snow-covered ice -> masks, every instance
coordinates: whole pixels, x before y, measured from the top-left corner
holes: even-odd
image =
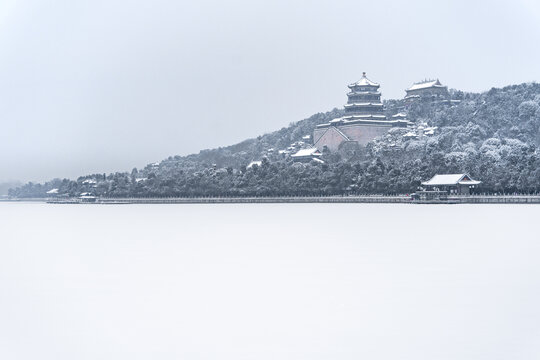
[[[0,359],[132,359],[341,359],[488,360],[500,359],[527,360],[540,358],[540,237],[538,233],[539,205],[430,205],[335,204],[173,205],[50,205],[35,203],[0,203]]]

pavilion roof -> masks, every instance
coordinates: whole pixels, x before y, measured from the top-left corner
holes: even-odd
[[[347,96],[351,96],[358,95],[362,96],[363,95],[381,95],[381,92],[376,90],[365,90],[363,91],[351,91],[347,93]],[[354,83],[352,86],[350,85],[349,85],[350,87],[354,87]]]
[[[358,115],[346,115],[341,118],[341,119],[346,120],[365,119],[369,118],[380,119],[386,119],[386,116],[382,114],[366,114],[360,115],[356,114]]]
[[[310,148],[306,149],[302,149],[300,150],[296,153],[291,156],[293,157],[297,157],[314,156],[318,156],[322,155],[318,149],[316,148]]]
[[[343,106],[345,107],[362,106],[375,106],[379,107],[384,105],[381,103],[368,102],[366,103],[348,103]]]
[[[423,89],[433,87],[444,87],[444,85],[442,85],[438,79],[436,80],[431,80],[415,83],[410,87],[405,91],[407,91]]]
[[[256,165],[259,167],[262,166],[262,161],[251,161],[246,167],[247,169],[251,168]]]
[[[370,80],[366,77],[366,73],[364,71],[362,78],[358,81],[354,83],[349,85],[349,87],[360,86],[372,86],[379,87],[380,85]]]
[[[438,186],[459,185],[457,184],[464,185],[476,185],[481,183],[481,181],[477,181],[472,179],[468,174],[462,173],[464,174],[437,174],[427,181],[422,183],[422,185],[431,186]]]

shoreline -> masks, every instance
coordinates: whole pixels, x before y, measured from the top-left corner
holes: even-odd
[[[141,204],[247,204],[258,203],[265,204],[288,203],[374,203],[401,204],[540,204],[540,195],[483,195],[461,196],[448,196],[447,199],[427,200],[412,200],[410,196],[374,196],[338,196],[316,197],[219,197],[197,198],[106,198],[84,199],[75,198],[63,199],[39,198],[23,199],[2,199],[0,202],[40,202],[50,204],[87,204],[118,205]]]

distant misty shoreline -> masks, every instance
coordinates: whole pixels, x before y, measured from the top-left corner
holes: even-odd
[[[8,193],[9,189],[21,186],[23,185],[23,182],[16,180],[7,180],[9,181],[4,181],[0,182],[0,196],[9,194]]]

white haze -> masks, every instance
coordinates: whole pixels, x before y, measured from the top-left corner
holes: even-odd
[[[537,222],[540,212],[539,206],[490,205],[434,206],[344,204],[296,205],[221,205],[83,206],[0,203],[0,359],[25,360],[231,359],[450,360],[527,360],[540,358],[540,248]]]
[[[505,1],[357,1],[270,1],[214,0],[192,1],[157,0],[153,1],[5,0],[0,2],[0,182],[11,179],[44,180],[56,177],[76,177],[83,174],[130,170],[172,155],[193,153],[205,148],[223,146],[275,130],[315,113],[342,106],[346,99],[346,85],[358,79],[363,71],[382,85],[383,98],[400,98],[411,83],[429,77],[438,77],[448,86],[469,91],[479,91],[515,83],[534,81],[540,79],[540,48],[537,44],[540,33],[540,7],[535,0]]]

